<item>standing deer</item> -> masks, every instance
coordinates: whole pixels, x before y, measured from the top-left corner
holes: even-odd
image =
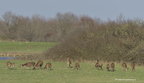
[[[67,66],[70,68],[72,68],[71,63],[72,65],[72,63],[69,57],[67,59]]]
[[[8,68],[14,67],[15,65],[15,63],[11,63],[9,60],[6,64]]]
[[[114,63],[111,63],[111,71],[114,71],[115,65]]]
[[[102,67],[103,63],[100,63],[98,59],[95,65],[95,66],[98,70],[99,68],[102,69]]]
[[[125,68],[127,72],[128,70],[128,68],[126,63],[122,63],[122,68],[123,72]]]
[[[51,70],[52,64],[51,63],[47,63],[44,68],[44,69],[48,69],[48,67],[51,71],[52,69]]]
[[[135,63],[131,63],[132,71],[136,70],[135,69]]]
[[[75,63],[74,69],[77,69],[77,71],[80,67],[80,65],[77,61],[77,63]]]

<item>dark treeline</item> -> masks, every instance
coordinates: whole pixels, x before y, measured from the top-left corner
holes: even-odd
[[[47,19],[38,15],[35,15],[31,17],[27,17],[16,15],[11,12],[6,12],[2,17],[4,18],[0,20],[0,40],[9,40],[24,41],[28,41],[37,42],[35,41],[44,42],[48,42],[50,41],[55,42],[60,42],[62,43],[58,45],[46,51],[45,50],[44,56],[41,56],[41,58],[54,60],[59,61],[57,60],[62,61],[69,57],[74,60],[80,60],[78,61],[87,60],[97,60],[95,59],[106,61],[112,61],[119,62],[123,61],[130,62],[134,62],[144,64],[144,21],[137,19],[130,20],[130,19],[126,20],[121,17],[122,16],[119,17],[115,20],[109,20],[105,22],[103,22],[99,19],[95,19],[88,16],[77,16],[71,13],[67,13],[61,14],[62,13],[57,13],[55,18],[51,18]]]

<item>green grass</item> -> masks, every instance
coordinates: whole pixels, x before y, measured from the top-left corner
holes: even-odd
[[[105,66],[104,64],[103,69],[104,70],[98,70],[94,68],[94,63],[80,63],[81,67],[79,70],[75,70],[72,68],[67,68],[66,63],[67,62],[52,62],[51,61],[53,70],[46,70],[40,69],[34,70],[22,68],[19,68],[18,66],[23,63],[27,62],[29,61],[10,61],[13,62],[17,65],[12,69],[8,69],[5,64],[8,61],[0,61],[0,73],[1,71],[0,78],[0,83],[141,83],[144,81],[143,77],[144,77],[143,71],[144,72],[143,68],[144,68],[143,66],[136,66],[136,71],[130,71],[130,70],[126,72],[121,70],[121,66],[120,65],[116,65],[116,71],[114,72],[110,72],[106,71]],[[50,61],[44,61],[44,63],[43,67],[48,62]],[[125,81],[128,79],[130,79],[129,81]],[[74,64],[73,62],[72,66]],[[119,81],[122,80],[124,81]],[[36,60],[35,62],[37,62]]]
[[[127,72],[122,70],[120,65],[116,65],[115,72],[110,72],[106,71],[105,66],[104,64],[103,69],[104,70],[98,70],[94,68],[94,63],[90,62],[89,63],[87,62],[80,63],[81,67],[80,70],[75,70],[72,68],[67,68],[66,63],[67,62],[52,62],[51,61],[53,70],[46,70],[40,69],[34,70],[22,68],[18,67],[21,66],[19,65],[29,61],[12,60],[10,61],[16,64],[16,67],[12,68],[14,69],[9,69],[6,67],[6,63],[7,61],[0,60],[0,83],[143,83],[144,79],[143,80],[144,74],[143,75],[144,69],[143,71],[144,67],[142,66],[136,66],[136,71],[130,71],[130,70]],[[57,44],[59,43],[49,42],[27,42],[29,43],[23,42],[12,42],[0,41],[0,52],[5,52],[28,53],[40,53]],[[43,68],[44,66],[48,61],[44,61],[44,63]],[[35,61],[33,62],[38,62],[36,61]],[[74,63],[73,61],[73,63],[72,66]],[[130,79],[129,81],[127,80]]]
[[[8,41],[0,41],[0,52],[9,52],[13,53],[11,52],[18,53],[40,53],[52,47],[57,44],[59,43],[55,42],[22,42],[14,41],[16,42]]]

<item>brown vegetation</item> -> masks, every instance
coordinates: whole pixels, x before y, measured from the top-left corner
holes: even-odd
[[[127,62],[131,62],[135,61],[135,62],[144,64],[144,55],[143,48],[142,48],[144,45],[144,34],[142,34],[144,31],[144,22],[143,22],[140,20],[121,20],[119,19],[116,21],[101,22],[93,19],[89,17],[81,17],[77,25],[74,26],[76,27],[80,27],[73,32],[65,37],[65,39],[61,44],[56,46],[45,52],[45,56],[48,58],[52,58],[50,59],[55,60],[63,61],[64,59],[65,58],[69,56],[74,60],[82,61],[85,60],[91,60],[93,61],[97,59],[105,61],[119,62],[123,61]],[[142,24],[139,24],[139,22],[142,22]]]
[[[94,19],[88,16],[83,16],[79,17],[71,13],[58,13],[55,18],[47,19],[43,18],[40,16],[36,15],[32,16],[32,18],[20,16],[16,15],[11,12],[6,12],[3,16],[4,20],[0,20],[0,40],[10,40],[23,41],[46,42],[51,41],[56,42],[61,42],[61,44],[54,47],[44,53],[45,54],[43,58],[46,59],[50,59],[56,61],[63,61],[69,56],[72,60],[76,60],[80,61],[85,60],[91,60],[93,61],[97,59],[105,61],[112,61],[119,62],[123,61],[128,62],[132,62],[134,61],[143,65],[144,63],[144,53],[143,49],[144,45],[144,21],[140,19],[132,19],[124,20],[120,17],[115,20],[109,20],[105,22],[103,22],[99,19]]]
[[[56,18],[52,18],[48,19],[42,17],[38,15],[33,15],[31,18],[29,17],[20,16],[15,14],[10,11],[6,12],[5,13],[2,17],[3,17],[3,20],[0,20],[0,40],[8,40],[25,41],[33,41],[37,42],[38,41],[42,42],[53,41],[62,41],[65,37],[65,36],[69,34],[76,29],[75,25],[78,21],[78,17],[75,15],[71,13],[67,13],[63,14],[60,13],[56,14]]]

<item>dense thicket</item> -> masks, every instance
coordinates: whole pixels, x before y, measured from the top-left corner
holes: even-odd
[[[74,60],[80,60],[78,61],[87,60],[97,60],[95,59],[106,61],[112,61],[119,62],[124,61],[129,62],[144,63],[144,25],[142,21],[138,20],[123,20],[119,19],[116,21],[111,21],[100,23],[97,22],[90,18],[85,19],[81,18],[80,24],[78,29],[74,32],[68,36],[68,38],[59,45],[56,46],[45,52],[45,56],[50,59],[57,60],[63,60],[68,57],[72,58]]]

